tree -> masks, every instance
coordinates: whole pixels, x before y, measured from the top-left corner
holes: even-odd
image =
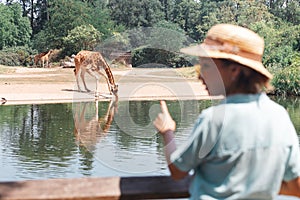
[[[175,5],[174,2],[175,4],[174,0],[160,0],[160,2],[162,6],[164,14],[164,19],[168,21],[172,19],[171,18],[172,10],[173,10]]]
[[[45,26],[45,28],[34,37],[34,41],[35,46],[39,51],[43,51],[46,49],[59,49],[63,48],[64,43],[63,39],[68,35],[69,31],[73,29],[78,26],[87,25],[92,24],[97,30],[105,35],[109,35],[113,28],[114,24],[110,19],[108,14],[106,10],[101,8],[97,6],[95,7],[89,3],[76,0],[53,0],[49,5],[49,20]],[[42,45],[39,44],[46,44]]]
[[[280,18],[295,25],[296,25],[300,24],[300,4],[299,0],[270,0],[266,2],[266,3],[271,13]]]
[[[34,0],[30,0],[30,5],[29,10],[30,8],[30,13],[31,25],[33,30],[33,34],[35,34],[44,29],[46,24],[50,19],[50,12],[48,8],[49,8],[49,4],[47,0],[36,1],[36,3]]]
[[[199,33],[196,28],[196,26],[200,23],[202,22],[198,19],[200,19],[201,9],[201,4],[193,0],[176,0],[174,8],[171,15],[171,21],[178,24],[190,37],[197,40],[199,37]]]
[[[111,36],[113,32],[123,31],[124,30],[122,26],[117,26],[111,18],[110,16],[110,12],[104,4],[103,2],[95,2],[92,7],[89,8],[89,19],[87,19],[87,23],[92,25],[102,34],[102,38],[104,39]]]
[[[22,8],[22,11],[23,17],[27,17],[29,18],[32,31],[33,36],[34,35],[43,29],[44,26],[47,21],[49,21],[48,0],[39,0],[41,1],[33,0],[13,0],[11,1],[7,1],[7,3],[5,4],[9,5],[13,2],[19,2]]]
[[[46,27],[44,30],[46,32],[48,44],[50,45],[50,48],[62,48],[63,41],[63,37],[67,36],[69,30],[71,30],[76,27],[86,23],[86,18],[89,18],[88,13],[89,13],[86,4],[78,1],[66,0],[55,0],[51,2],[49,10],[50,14],[50,18],[46,25]]]
[[[100,42],[101,36],[102,34],[91,25],[81,25],[83,26],[78,26],[71,30],[66,37],[63,38],[64,42],[65,50],[67,54],[74,54],[80,51],[81,50],[93,50],[96,45]]]
[[[30,40],[31,30],[29,21],[27,17],[23,17],[22,14],[21,6],[18,4],[14,3],[10,5],[6,5],[0,4],[0,14],[1,12],[0,19],[0,49],[3,49],[5,47],[24,46],[23,45],[29,44]]]
[[[269,13],[267,8],[264,3],[259,1],[247,0],[248,1],[242,0],[230,0],[226,1],[201,1],[201,11],[200,18],[201,24],[197,25],[197,30],[200,36],[200,41],[204,38],[206,33],[210,27],[216,24],[221,23],[228,23],[240,25],[245,27],[249,27],[252,23],[261,22],[268,22],[274,20],[273,15]]]
[[[110,9],[112,18],[117,24],[122,25],[123,25],[128,28],[135,28],[141,26],[146,27],[150,27],[152,26],[159,21],[163,19],[163,16],[162,7],[159,0],[111,0],[110,2],[109,0],[108,8]]]

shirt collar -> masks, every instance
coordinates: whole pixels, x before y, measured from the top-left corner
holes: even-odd
[[[227,97],[223,100],[222,99],[221,104],[236,103],[246,103],[254,101],[258,101],[262,99],[269,98],[263,91],[262,93],[252,94],[239,94],[231,95]]]

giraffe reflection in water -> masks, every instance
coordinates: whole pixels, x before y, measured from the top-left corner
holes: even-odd
[[[101,102],[97,101],[91,102],[82,102],[74,103],[74,122],[75,124],[74,129],[74,133],[77,141],[80,146],[83,146],[92,152],[94,150],[97,143],[100,139],[106,136],[109,130],[115,114],[117,112],[118,104],[118,98],[116,95],[115,98],[110,101],[107,108],[106,112],[103,116],[99,116],[99,103],[106,104],[106,102]]]

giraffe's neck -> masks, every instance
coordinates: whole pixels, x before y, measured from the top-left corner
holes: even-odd
[[[115,83],[113,75],[107,62],[103,59],[102,59],[104,63],[104,69],[108,78],[109,82],[112,86],[115,86]]]
[[[106,120],[102,122],[104,123],[102,124],[100,123],[101,128],[105,134],[108,131],[112,123],[114,116],[114,111],[113,109],[115,108],[109,108],[108,112],[104,119]]]
[[[111,68],[107,68],[106,66],[105,71],[108,77],[109,81],[111,85],[115,86],[114,78],[112,73],[110,69]]]
[[[50,50],[48,53],[47,52],[45,56],[49,56],[51,52]]]
[[[49,58],[50,53],[51,55],[51,51],[47,52],[45,55],[41,56],[40,60],[41,59],[45,61],[47,61]]]
[[[115,97],[117,98],[113,101],[111,101],[108,107],[107,113],[106,113],[105,117],[104,117],[102,122],[100,121],[99,120],[102,129],[104,132],[105,134],[108,131],[111,125],[114,118],[114,115],[115,111],[117,108],[118,97]]]

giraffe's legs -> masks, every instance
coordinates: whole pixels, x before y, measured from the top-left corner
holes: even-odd
[[[90,92],[90,90],[88,89],[86,84],[84,74],[85,76],[85,70],[81,70],[81,71],[80,75],[83,82],[85,88],[87,92]]]
[[[75,69],[74,73],[75,73],[76,80],[78,89],[80,91],[82,91],[80,87],[79,80],[79,74],[81,73],[81,69],[79,68],[80,69]]]
[[[95,103],[95,109],[96,111],[95,116],[98,122],[99,114],[98,112],[100,111],[98,111],[99,107],[98,100],[96,100]]]

